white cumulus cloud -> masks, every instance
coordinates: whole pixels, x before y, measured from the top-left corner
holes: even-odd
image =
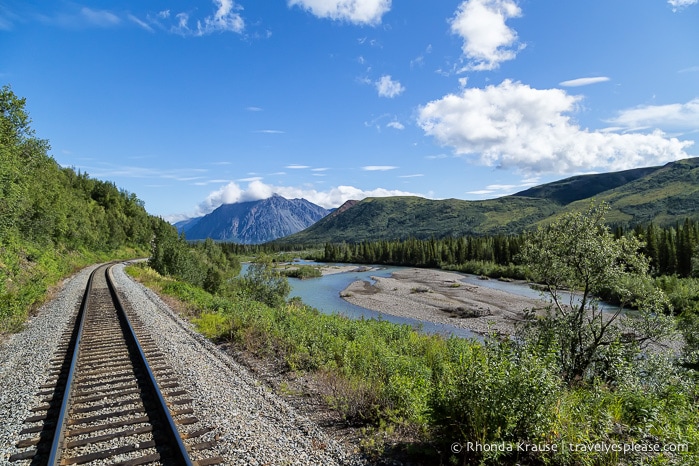
[[[485,88],[465,88],[458,94],[450,94],[428,103],[419,109],[418,123],[425,133],[433,137],[441,144],[452,148],[457,155],[475,155],[483,164],[505,168],[516,168],[533,173],[572,173],[594,169],[617,170],[657,164],[688,157],[684,150],[693,143],[668,137],[660,129],[645,133],[618,134],[613,132],[592,131],[579,127],[571,117],[581,99],[560,89],[535,89],[521,83],[505,80],[499,85],[492,85]]]
[[[202,19],[195,20],[190,26],[190,14],[183,12],[174,15],[177,24],[171,27],[169,31],[185,36],[203,36],[215,33],[228,32],[242,33],[245,28],[245,23],[243,18],[239,12],[243,9],[232,0],[212,0],[216,8],[214,13]],[[166,20],[171,17],[170,10],[163,10],[157,16],[157,18],[149,18],[153,23],[163,27],[159,20]]]
[[[517,46],[517,33],[505,24],[508,19],[521,16],[521,10],[514,0],[468,0],[461,3],[451,21],[451,31],[464,39],[462,50],[468,62],[466,69],[475,71],[492,70],[498,68],[501,62],[512,60],[524,45]]]
[[[358,24],[375,25],[380,23],[383,15],[391,9],[391,0],[288,0],[289,6],[298,6],[308,11],[319,18],[326,18],[334,20],[347,21],[351,23]]]
[[[374,83],[378,91],[378,95],[381,97],[393,98],[401,94],[405,89],[399,81],[394,81],[390,75],[383,75],[379,80]]]
[[[244,21],[238,12],[242,8],[238,6],[231,0],[214,0],[214,4],[218,7],[215,13],[211,16],[206,17],[202,22],[197,22],[198,30],[205,34],[216,32],[229,31],[240,33],[244,30]]]
[[[275,187],[275,192],[287,198],[302,198],[328,209],[338,207],[348,200],[360,200],[369,197],[412,196],[417,196],[426,197],[420,194],[397,190],[391,190],[383,188],[377,188],[369,190],[365,190],[351,186],[343,186],[341,185],[330,189],[326,191],[319,191],[312,189],[306,189],[294,187]]]
[[[212,211],[221,205],[265,199],[271,197],[274,192],[271,187],[256,179],[248,183],[246,190],[242,188],[235,182],[230,182],[217,190],[210,193],[204,201],[199,205],[195,216],[203,215]]]
[[[668,3],[673,7],[673,11],[678,11],[688,6],[690,6],[699,3],[699,0],[668,0]]]

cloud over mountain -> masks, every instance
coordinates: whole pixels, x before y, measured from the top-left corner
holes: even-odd
[[[350,186],[337,186],[324,191],[296,187],[268,185],[258,180],[254,180],[249,183],[246,188],[242,188],[238,183],[231,182],[210,193],[204,201],[200,203],[195,212],[190,217],[205,215],[223,204],[228,204],[266,199],[277,193],[287,199],[302,198],[327,209],[338,207],[348,200],[359,200],[368,197],[407,196],[425,196],[423,194],[380,188],[366,190]]]

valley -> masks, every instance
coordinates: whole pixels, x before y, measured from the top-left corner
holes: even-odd
[[[269,462],[268,452],[255,451],[256,435],[283,440],[283,434],[263,434],[296,417],[279,399],[305,400],[309,416],[351,434],[336,462],[429,464],[444,463],[522,464],[520,456],[497,457],[453,449],[477,438],[490,444],[575,444],[585,441],[603,444],[686,445],[681,451],[653,455],[653,461],[679,465],[696,456],[697,434],[684,426],[697,425],[697,353],[699,346],[699,227],[697,205],[699,159],[687,159],[648,169],[573,177],[505,197],[483,201],[434,200],[411,196],[362,199],[330,212],[301,199],[287,200],[279,196],[247,203],[224,204],[209,216],[179,226],[190,229],[183,235],[163,220],[148,215],[138,197],[74,170],[60,167],[46,153],[48,145],[25,132],[14,132],[11,118],[3,131],[10,144],[0,161],[4,176],[0,185],[7,197],[0,204],[0,323],[4,334],[0,354],[3,377],[21,377],[17,399],[5,399],[3,412],[28,414],[30,393],[41,383],[41,372],[53,349],[44,335],[56,335],[77,307],[74,301],[51,300],[52,290],[64,277],[86,277],[85,265],[124,258],[149,257],[125,268],[124,282],[151,303],[139,310],[145,318],[180,315],[171,322],[211,348],[211,354],[254,362],[258,376],[241,385],[217,378],[194,362],[181,369],[195,376],[192,393],[210,382],[218,386],[206,396],[223,424],[240,419],[227,403],[249,389],[267,395],[252,404],[251,414],[279,405],[279,422],[256,424],[257,434],[235,429],[248,443],[240,450],[226,453]],[[279,265],[299,256],[334,263],[403,266],[391,276],[370,270],[333,291],[334,299],[375,310],[353,318],[325,313],[295,297]],[[543,282],[553,300],[552,312],[535,315],[527,311],[541,305],[535,298],[515,296],[463,279],[455,271],[497,278]],[[606,453],[574,450],[549,458],[528,450],[528,463],[620,464]],[[594,295],[637,308],[631,322],[591,305]],[[35,361],[36,356],[14,350],[28,340],[43,348],[37,366],[15,371],[17,358]],[[22,419],[9,419],[2,433],[4,453],[16,446]],[[299,439],[303,454],[325,456],[317,441],[327,437],[313,426],[313,439]],[[660,346],[651,359],[639,357],[651,344],[674,335],[681,343],[678,348]],[[193,362],[208,356],[186,348],[168,350],[176,363],[185,353]],[[22,117],[22,103],[4,88],[8,109]],[[174,334],[169,325],[151,331],[168,346]],[[568,289],[581,291],[580,301],[564,302]],[[622,464],[648,462],[645,455],[631,455]],[[332,276],[347,279],[347,266],[337,265]],[[64,284],[77,297],[80,292],[71,279]],[[313,279],[302,281],[315,296]],[[440,326],[465,332],[441,333]],[[422,320],[427,333],[413,329]],[[241,262],[251,263],[241,277]],[[513,334],[513,322],[524,323]]]

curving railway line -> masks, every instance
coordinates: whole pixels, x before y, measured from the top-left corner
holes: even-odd
[[[110,264],[97,268],[91,275],[73,325],[63,334],[62,343],[51,363],[51,373],[37,395],[41,401],[27,419],[17,446],[21,451],[10,458],[12,462],[34,465],[108,464],[138,465],[143,464],[182,465],[206,465],[221,464],[223,460],[213,454],[212,430],[195,417],[191,400],[178,382],[136,317],[125,310],[110,277]]]

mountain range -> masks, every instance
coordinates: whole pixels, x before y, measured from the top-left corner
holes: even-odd
[[[592,201],[606,201],[611,208],[606,217],[609,224],[630,227],[653,222],[660,226],[670,226],[689,218],[699,220],[699,157],[681,160],[664,165],[608,173],[581,175],[534,187],[511,195],[489,200],[471,201],[454,199],[436,200],[408,196],[373,198],[348,201],[332,212],[302,199],[289,200],[277,195],[265,200],[223,205],[206,216],[177,223],[177,227],[191,240],[210,238],[217,240],[256,244],[277,240],[289,244],[321,244],[327,242],[354,242],[417,238],[422,239],[469,235],[515,234],[549,221],[566,212],[585,210]]]

